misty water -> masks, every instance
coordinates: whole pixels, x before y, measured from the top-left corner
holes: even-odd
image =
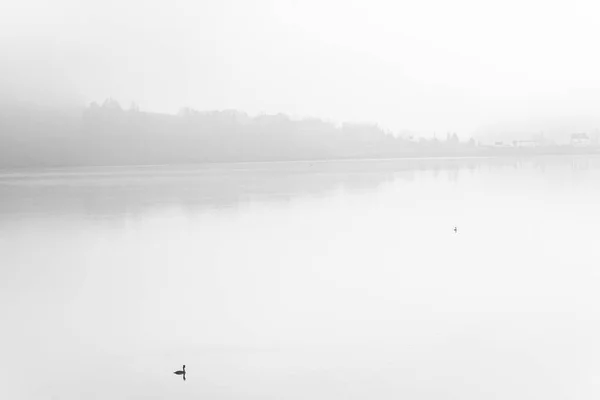
[[[354,161],[215,165],[188,167],[93,168],[87,169],[1,172],[0,180],[0,399],[591,399],[600,396],[600,158],[535,158],[521,159]],[[187,382],[172,373],[187,365]]]

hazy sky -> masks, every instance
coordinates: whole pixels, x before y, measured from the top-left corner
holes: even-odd
[[[2,91],[25,99],[62,100],[76,93],[84,101],[101,101],[110,95],[126,106],[133,100],[145,110],[175,112],[184,105],[200,109],[240,109],[252,114],[284,112],[296,116],[317,116],[335,120],[374,121],[387,128],[467,132],[482,124],[523,117],[594,116],[600,104],[600,57],[596,49],[600,30],[597,18],[600,8],[595,1],[504,0],[500,1],[454,0],[385,1],[381,0],[270,0],[247,1],[149,0],[120,1],[55,0],[4,1],[0,3],[0,36]]]

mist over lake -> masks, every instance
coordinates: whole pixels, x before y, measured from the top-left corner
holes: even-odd
[[[197,166],[89,168],[5,171],[0,174],[0,355],[0,397],[8,399],[399,399],[590,399],[598,396],[600,317],[598,228],[600,224],[600,157],[540,157],[536,158],[405,160],[213,164]],[[187,381],[171,373],[186,363]]]
[[[600,54],[597,50],[599,1],[361,0],[236,0],[214,1],[182,0],[6,0],[0,7],[0,400],[600,400],[600,246]]]

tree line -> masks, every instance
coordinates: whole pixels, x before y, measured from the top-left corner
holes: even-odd
[[[295,120],[284,114],[251,116],[236,110],[214,111],[206,112],[185,108],[175,115],[140,111],[135,104],[126,110],[114,99],[108,99],[101,104],[93,103],[83,109],[54,109],[26,105],[0,106],[0,168],[114,165],[184,164],[215,162],[287,161],[298,160],[369,158],[467,154],[474,151],[474,141],[461,142],[455,134],[449,134],[443,139],[414,139],[395,136],[374,124],[346,123],[339,125],[316,118]]]

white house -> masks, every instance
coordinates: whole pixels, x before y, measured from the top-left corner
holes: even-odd
[[[591,144],[591,140],[589,136],[585,133],[575,133],[571,135],[571,139],[570,142],[572,146],[587,146]]]

